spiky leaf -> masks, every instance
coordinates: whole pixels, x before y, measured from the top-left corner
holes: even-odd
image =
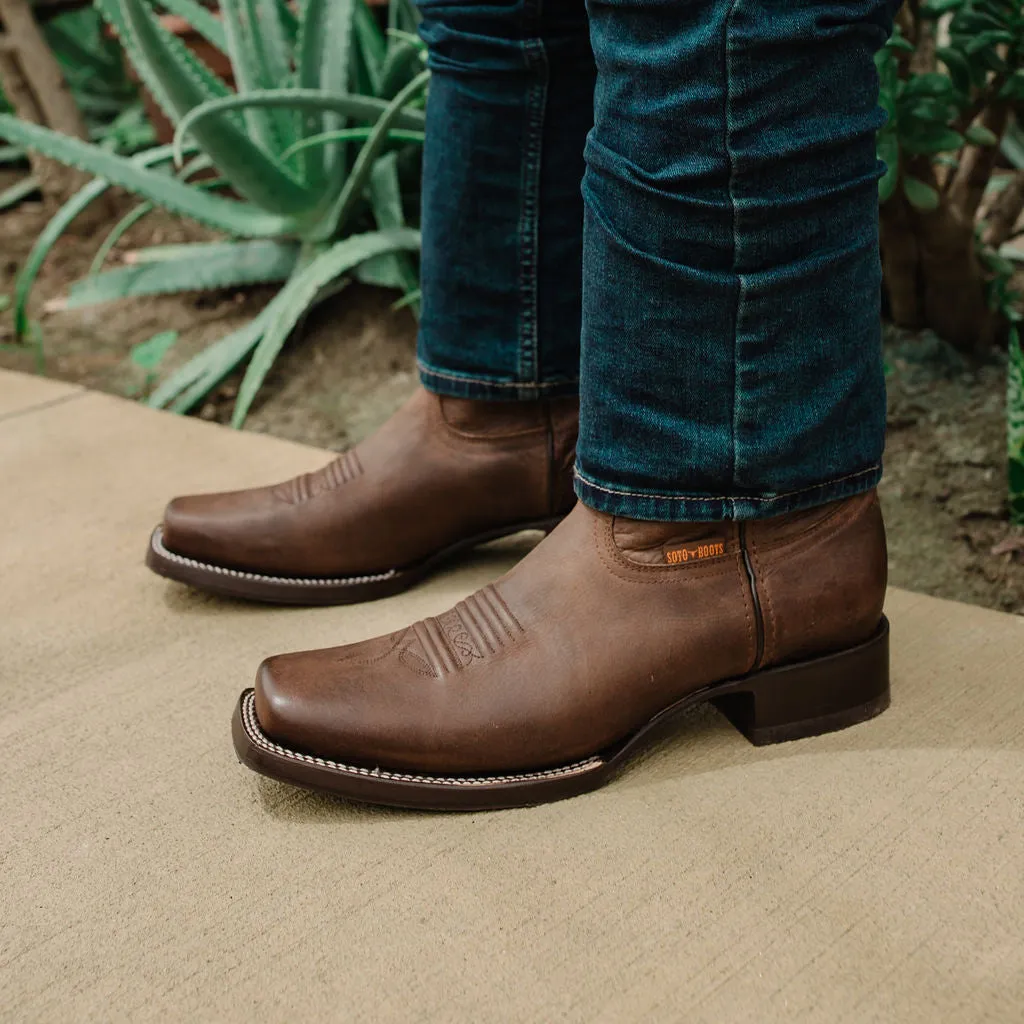
[[[351,236],[317,257],[287,283],[274,301],[274,311],[243,378],[232,419],[232,426],[241,427],[259,389],[291,331],[304,313],[316,300],[321,291],[341,276],[366,260],[387,252],[417,250],[420,243],[419,233],[408,228]]]
[[[283,216],[300,216],[316,206],[318,197],[307,190],[280,165],[257,145],[227,117],[220,117],[213,121],[192,125],[190,129],[198,143],[224,176],[228,178],[237,191],[265,211]],[[189,76],[144,0],[120,0],[122,10],[133,40],[161,82],[166,95],[180,119],[179,132],[188,113],[210,99],[209,95]]]
[[[344,221],[367,186],[374,163],[381,154],[391,128],[397,126],[406,106],[424,90],[429,82],[430,72],[425,70],[400,91],[377,121],[370,136],[362,147],[344,186],[335,209],[325,222],[331,235]]]
[[[124,158],[99,147],[8,115],[0,115],[0,134],[65,164],[105,179],[176,213],[239,237],[268,237],[293,235],[298,228],[298,221],[265,211],[254,206],[212,196],[201,190],[140,165],[135,158]]]
[[[223,24],[204,6],[194,0],[160,0],[160,5],[169,12],[182,18],[200,35],[221,52],[227,53],[227,41]]]
[[[65,308],[78,308],[130,297],[241,286],[285,280],[294,267],[298,251],[298,245],[266,241],[197,243],[176,258],[153,262],[141,262],[84,279],[72,286]]]
[[[318,90],[286,88],[212,100],[190,111],[178,127],[174,144],[178,147],[183,145],[186,134],[195,134],[195,126],[207,119],[225,111],[242,109],[251,106],[282,107],[321,112],[334,111],[360,122],[376,125],[384,114],[391,110],[392,104],[378,99],[351,95],[337,96]],[[390,122],[388,129],[393,128],[422,132],[425,127],[425,115],[421,110],[399,108]]]
[[[173,409],[177,412],[186,412],[226,375],[232,371],[258,341],[266,322],[268,307],[249,323],[212,344],[171,374],[147,399],[147,404],[155,408],[162,408],[174,401]]]

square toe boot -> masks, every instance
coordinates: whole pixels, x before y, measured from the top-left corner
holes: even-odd
[[[515,402],[476,401],[443,397],[421,389],[375,433],[319,470],[276,485],[228,493],[175,498],[151,537],[146,564],[160,575],[218,594],[277,603],[302,604],[342,604],[386,596],[406,589],[460,550],[525,529],[551,530],[575,504],[572,482],[579,406],[575,398]]]
[[[849,726],[872,717],[888,707],[888,625],[882,613],[887,571],[884,528],[876,494],[870,493],[780,517],[741,523],[655,523],[612,517],[580,505],[513,570],[444,613],[385,636],[338,648],[276,656],[262,663],[254,689],[243,692],[232,724],[236,750],[245,764],[269,776],[361,800],[403,806],[476,809],[529,804],[573,795],[603,784],[654,731],[697,702],[710,701],[755,745],[795,739]]]

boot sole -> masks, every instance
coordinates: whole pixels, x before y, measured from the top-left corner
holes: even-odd
[[[407,590],[451,559],[481,544],[528,530],[552,531],[564,517],[553,517],[483,532],[464,539],[411,566],[384,570],[377,573],[330,578],[277,576],[242,570],[197,560],[170,550],[163,542],[162,528],[158,526],[151,536],[146,556],[146,566],[158,575],[215,595],[271,604],[309,606],[343,605],[384,598]]]
[[[712,702],[751,743],[759,746],[824,734],[864,722],[882,713],[890,704],[889,665],[889,624],[884,616],[870,640],[840,652],[760,672],[704,688],[668,707],[631,735],[603,753],[562,766],[529,772],[486,775],[442,775],[350,765],[281,746],[263,732],[256,716],[254,689],[244,691],[234,712],[232,730],[235,751],[244,765],[273,779],[363,802],[408,808],[465,811],[519,807],[558,800],[588,792],[608,783],[637,751],[656,737],[688,708],[706,701]]]

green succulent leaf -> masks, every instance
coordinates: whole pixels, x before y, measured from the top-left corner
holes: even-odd
[[[205,397],[245,360],[259,342],[265,327],[265,320],[258,320],[232,333],[210,348],[216,359],[209,364],[201,375],[177,397],[170,407],[173,412],[181,414],[188,412]]]
[[[12,185],[0,191],[0,211],[16,206],[31,195],[39,190],[39,180],[33,175],[27,175]]]
[[[255,19],[257,56],[263,71],[263,87],[272,88],[291,82],[294,36],[290,36],[288,21],[290,14],[287,4],[281,0],[246,0],[250,7],[250,19]],[[301,130],[300,118],[295,111],[274,108],[269,112],[278,142],[277,152],[299,139]]]
[[[392,105],[380,99],[352,95],[336,96],[322,91],[297,88],[286,88],[228,97],[207,102],[189,112],[178,127],[175,142],[176,147],[182,146],[187,133],[194,133],[195,126],[208,118],[228,110],[242,109],[248,106],[289,107],[299,110],[332,111],[365,123],[376,124]],[[422,132],[425,126],[425,116],[421,110],[402,110],[390,120],[388,131],[391,127]]]
[[[70,310],[131,297],[241,286],[285,280],[294,268],[298,253],[297,244],[262,241],[201,243],[189,246],[174,258],[157,261],[143,261],[86,278],[72,286],[66,305]]]
[[[179,333],[174,330],[168,330],[157,334],[142,342],[138,343],[132,347],[130,355],[131,361],[145,371],[151,372],[156,370],[170,349],[178,341]]]
[[[264,211],[252,205],[216,197],[162,173],[149,169],[135,158],[121,157],[97,146],[6,115],[0,115],[0,136],[6,136],[65,164],[106,179],[101,192],[110,184],[116,184],[171,211],[239,237],[269,237],[295,234],[298,224],[290,218]]]
[[[99,273],[110,253],[123,236],[137,223],[155,209],[155,204],[149,201],[144,201],[130,211],[115,224],[97,251],[91,264],[89,274],[91,276]],[[210,167],[209,159],[204,156],[198,156],[187,164],[176,176],[181,180],[186,180],[193,174]],[[200,187],[212,187],[215,183],[208,180],[201,183]]]
[[[382,67],[386,58],[387,48],[386,41],[375,17],[364,0],[356,0],[354,16],[354,28],[359,56],[366,74],[369,91],[376,95],[380,95],[380,84]]]
[[[392,99],[408,83],[410,79],[423,70],[424,64],[424,52],[421,47],[403,39],[388,53],[380,78],[379,95],[386,99]]]
[[[938,208],[940,200],[939,194],[934,188],[914,177],[906,176],[903,180],[903,186],[906,197],[913,207],[923,211],[932,211]]]
[[[121,218],[110,231],[97,251],[90,266],[89,276],[95,276],[100,272],[110,253],[121,238],[137,223],[155,209],[154,203],[144,200]]]
[[[317,204],[318,197],[307,190],[274,159],[257,145],[226,116],[214,120],[190,125],[189,129],[200,146],[239,193],[266,212],[284,217],[301,217]],[[196,81],[189,77],[144,0],[119,0],[134,43],[152,68],[179,120],[179,138],[187,117],[198,106],[209,106],[210,95]]]
[[[953,47],[946,46],[937,48],[936,55],[945,65],[955,88],[961,93],[966,95],[970,92],[972,85],[972,77],[970,64],[961,52]]]
[[[155,65],[139,47],[130,27],[122,0],[94,0],[98,10],[114,30],[140,78],[172,123],[177,123],[180,115],[177,103],[165,86],[164,77]],[[205,98],[227,95],[231,92],[225,83],[215,75],[176,37],[164,29],[155,19],[151,19],[153,32],[160,39],[162,46],[181,79]],[[137,4],[142,0],[133,0]]]
[[[396,312],[411,305],[414,309],[419,307],[422,297],[422,292],[420,288],[417,288],[404,295],[391,306],[392,312]]]
[[[388,252],[419,249],[420,233],[409,229],[396,229],[353,236],[335,244],[332,248],[313,259],[307,266],[292,277],[273,302],[274,309],[241,384],[231,423],[237,428],[243,424],[257,393],[279,352],[295,325],[325,287],[366,260]]]
[[[1021,517],[1015,521],[1024,522],[1024,352],[1021,347],[1019,330],[1015,323],[1009,332],[1007,386],[1007,451],[1009,462],[1009,487],[1011,504],[1020,509]]]
[[[221,52],[227,52],[227,41],[223,23],[213,15],[208,8],[193,0],[160,0],[160,5],[170,13],[182,18],[200,35]]]
[[[334,0],[327,6],[322,43],[324,49],[321,64],[319,87],[328,94],[339,95],[348,94],[353,45],[354,0]],[[347,169],[344,145],[328,146],[323,153],[324,169],[333,194],[337,194]],[[346,119],[335,112],[326,112],[323,123],[326,132],[346,127]]]
[[[91,181],[65,202],[49,221],[37,238],[16,279],[14,316],[16,338],[23,339],[28,329],[27,303],[36,278],[51,249],[78,215],[107,191],[112,183],[102,177]],[[170,146],[156,148],[125,161],[143,170],[170,161],[172,153]],[[48,129],[42,129],[17,120],[0,114],[0,135],[13,130],[32,129],[46,133]],[[65,136],[50,132],[60,141],[68,141]]]
[[[1003,155],[1015,169],[1024,169],[1024,133],[1017,124],[1011,124],[1001,140],[1000,148]]]
[[[392,152],[376,161],[369,183],[370,199],[378,229],[400,228],[405,226],[405,221],[396,154]],[[357,278],[364,283],[399,289],[408,295],[418,289],[418,275],[408,253],[401,252],[381,255],[363,263],[356,272]],[[406,305],[411,305],[417,316],[419,311],[418,299],[411,299]]]
[[[355,203],[366,188],[375,162],[386,144],[389,130],[397,126],[404,113],[404,108],[426,88],[430,77],[430,72],[425,70],[399,92],[378,119],[370,136],[362,147],[344,186],[335,209],[325,222],[331,234],[344,224]]]
[[[282,159],[287,159],[302,151],[336,141],[364,141],[370,137],[373,130],[369,127],[343,129],[338,131],[326,132],[300,141],[289,147],[282,155]],[[425,133],[409,131],[400,129],[391,129],[388,133],[389,141],[414,143],[421,144],[425,141]]]
[[[974,145],[984,147],[993,147],[999,145],[999,139],[997,135],[985,126],[979,124],[970,126],[965,132],[964,136],[967,141]]]
[[[237,367],[258,341],[267,321],[272,302],[249,323],[212,344],[175,371],[153,391],[146,403],[155,408],[164,408],[173,402],[172,411],[183,413],[188,411]]]

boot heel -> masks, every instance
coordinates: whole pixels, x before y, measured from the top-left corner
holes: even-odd
[[[798,739],[842,729],[874,717],[886,709],[890,702],[889,669],[889,625],[884,616],[873,638],[856,647],[837,653],[790,665],[763,671],[729,685],[729,691],[712,698],[712,702],[751,743],[758,746]]]

